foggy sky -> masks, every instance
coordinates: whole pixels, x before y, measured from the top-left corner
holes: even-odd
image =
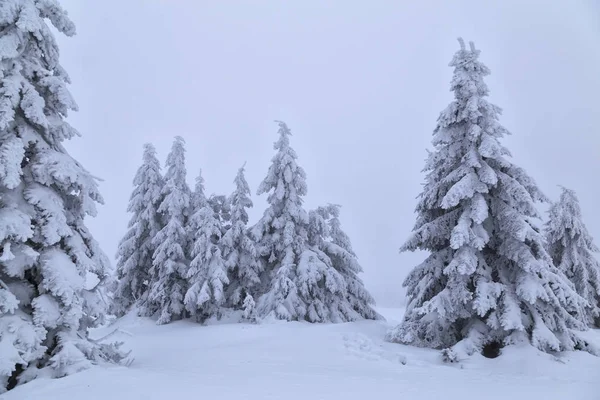
[[[491,92],[490,101],[505,109],[500,122],[514,134],[502,142],[513,152],[513,161],[527,170],[549,197],[556,199],[561,184],[578,191],[589,232],[600,240],[600,215],[597,204],[600,193],[600,146],[598,121],[600,114],[600,6],[593,0],[485,1],[294,1],[107,0],[103,1],[61,0],[79,30],[74,38],[59,37],[62,64],[72,77],[71,89],[81,109],[68,119],[83,135],[66,146],[93,174],[102,178],[101,188],[106,204],[87,224],[111,259],[130,219],[126,209],[135,171],[141,162],[142,143],[155,143],[163,166],[174,135],[182,135],[187,143],[188,181],[190,185],[202,167],[208,193],[231,193],[236,171],[244,162],[255,205],[250,216],[253,224],[266,206],[265,196],[256,197],[256,188],[266,174],[277,137],[275,119],[285,120],[292,130],[292,143],[307,174],[308,192],[305,203],[307,210],[329,202],[342,204],[342,221],[365,270],[363,278],[380,305],[393,306],[403,301],[402,278],[425,254],[398,254],[398,249],[414,227],[416,198],[423,182],[422,168],[439,112],[453,99],[449,87],[452,71],[448,64],[458,47],[458,35],[482,49],[481,60],[493,71],[487,82]]]

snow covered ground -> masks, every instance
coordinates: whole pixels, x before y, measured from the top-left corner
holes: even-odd
[[[378,309],[388,320],[325,325],[277,322],[263,325],[227,324],[203,326],[190,322],[178,322],[158,327],[151,320],[129,316],[117,322],[118,326],[132,333],[132,337],[122,336],[136,356],[131,367],[98,367],[58,380],[38,380],[15,389],[0,397],[4,400],[54,400],[185,399],[196,398],[213,399],[344,400],[382,398],[413,400],[493,399],[600,400],[600,359],[581,352],[568,353],[555,358],[530,348],[505,348],[502,357],[491,360],[476,355],[460,365],[442,364],[437,351],[386,343],[383,339],[387,328],[400,319],[402,311],[398,309]],[[600,331],[589,332],[589,337],[600,344]]]

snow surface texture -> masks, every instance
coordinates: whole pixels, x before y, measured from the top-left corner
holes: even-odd
[[[93,364],[109,360],[118,361],[124,356],[115,346],[102,344],[89,340],[87,330],[103,323],[107,304],[105,294],[107,287],[112,284],[112,271],[108,260],[85,226],[84,217],[96,215],[95,203],[103,203],[94,177],[67,153],[63,143],[79,133],[63,119],[77,107],[67,88],[70,79],[59,63],[59,50],[48,22],[61,33],[71,37],[76,29],[63,9],[54,0],[2,0],[0,5],[0,249],[0,392],[40,376],[60,377],[88,368]]]
[[[229,400],[320,400],[362,400],[376,396],[388,398],[428,400],[446,399],[451,400],[533,400],[597,400],[600,392],[600,359],[583,352],[566,352],[555,358],[528,345],[506,347],[501,357],[489,359],[476,355],[459,364],[443,364],[438,351],[384,342],[383,338],[390,325],[398,322],[402,315],[401,309],[378,309],[390,322],[365,320],[346,324],[313,324],[298,322],[284,322],[256,325],[235,323],[203,326],[189,321],[180,321],[158,327],[151,319],[137,318],[133,312],[118,322],[118,326],[134,336],[123,335],[126,345],[134,349],[137,358],[130,367],[99,367],[57,380],[40,379],[14,389],[4,395],[3,400],[43,399],[48,400],[80,399],[93,400],[148,400],[185,399],[201,393],[202,397]],[[589,331],[589,338],[600,342],[600,331]]]
[[[440,115],[433,136],[434,151],[430,152],[426,165],[426,182],[417,207],[417,221],[412,235],[402,247],[403,251],[425,250],[430,253],[426,260],[411,271],[404,282],[409,299],[405,321],[389,333],[389,340],[420,346],[442,349],[452,347],[451,357],[463,357],[479,352],[488,345],[499,346],[527,341],[540,350],[551,352],[578,348],[596,352],[579,333],[587,327],[581,316],[586,302],[575,290],[563,273],[556,268],[545,248],[545,237],[537,225],[541,218],[534,203],[548,201],[526,172],[509,161],[510,152],[499,142],[508,132],[499,122],[500,109],[486,100],[489,92],[483,78],[491,72],[479,59],[479,52],[471,42],[468,50],[460,38],[461,48],[450,63],[454,70],[451,86],[455,99]]]

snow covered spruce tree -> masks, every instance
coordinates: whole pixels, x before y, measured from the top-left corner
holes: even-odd
[[[534,201],[547,201],[531,177],[508,160],[509,151],[500,144],[500,139],[509,132],[497,121],[502,110],[487,102],[488,89],[483,79],[490,71],[478,60],[480,53],[472,43],[468,50],[460,39],[461,47],[449,65],[455,68],[451,86],[455,99],[440,115],[433,136],[434,151],[430,153],[425,166],[426,182],[416,209],[418,215],[414,232],[401,250],[424,250],[431,253],[426,260],[412,270],[405,280],[409,302],[403,322],[389,333],[389,340],[440,349],[455,346],[445,352],[451,358],[524,340],[543,351],[569,350],[586,346],[576,333],[585,325],[574,316],[585,302],[575,292],[562,273],[556,269],[544,247],[544,238],[536,224],[539,217]]]
[[[308,222],[308,213],[304,210],[302,197],[307,191],[305,171],[296,163],[297,155],[290,145],[289,138],[292,133],[284,122],[278,121],[280,138],[273,144],[276,151],[266,177],[259,186],[257,194],[269,193],[267,201],[269,205],[262,217],[252,229],[257,245],[257,249],[265,275],[266,291],[258,300],[257,310],[260,317],[273,316],[278,319],[295,320],[304,320],[307,312],[305,302],[300,296],[296,282],[298,273],[297,268],[302,254],[306,248]]]
[[[127,211],[133,214],[128,225],[129,229],[119,244],[117,254],[117,270],[118,284],[113,303],[113,308],[117,315],[121,315],[128,311],[131,306],[135,304],[143,308],[147,297],[151,280],[149,272],[153,263],[152,259],[156,246],[153,240],[156,235],[162,228],[161,215],[157,212],[162,200],[163,179],[161,173],[160,163],[156,156],[155,147],[151,144],[144,144],[143,163],[138,169],[133,181],[134,189],[131,195]],[[141,314],[147,314],[144,310]]]
[[[310,221],[308,213],[303,208],[303,197],[307,192],[305,171],[296,164],[297,155],[290,146],[289,139],[291,132],[285,123],[278,121],[280,137],[273,147],[277,150],[267,175],[259,187],[258,194],[267,193],[269,206],[253,229],[253,233],[256,239],[258,255],[264,269],[263,278],[267,290],[259,299],[257,306],[258,315],[262,317],[272,316],[279,319],[294,320],[306,320],[312,322],[336,322],[349,319],[338,307],[343,307],[348,316],[357,315],[346,302],[347,285],[341,273],[332,266],[327,256],[311,243],[309,237]]]
[[[318,254],[319,259],[324,262],[327,267],[336,271],[341,279],[339,285],[340,292],[332,292],[327,301],[330,320],[338,322],[351,321],[359,319],[381,319],[380,315],[374,311],[372,307],[375,303],[374,299],[366,289],[362,281],[358,276],[362,269],[352,248],[350,239],[342,229],[339,218],[341,206],[330,204],[325,207],[320,207],[309,212],[309,242],[313,251]]]
[[[600,251],[594,243],[583,221],[579,202],[575,191],[563,188],[559,201],[553,204],[549,211],[549,219],[546,229],[549,252],[555,264],[567,277],[573,283],[576,290],[588,302],[583,319],[589,325],[600,327],[600,264],[593,254]]]
[[[213,207],[206,199],[204,193],[203,179],[200,173],[197,179],[194,195],[194,212],[190,219],[191,236],[193,241],[191,252],[192,260],[186,276],[190,285],[185,296],[185,306],[200,322],[212,317],[221,318],[222,307],[225,303],[225,287],[228,283],[227,270],[221,252],[219,244],[222,234],[221,224],[218,216]]]
[[[94,177],[69,155],[62,143],[79,134],[64,120],[69,110],[76,110],[77,106],[66,87],[70,79],[59,63],[59,50],[48,21],[61,33],[72,37],[76,28],[56,1],[11,0],[0,3],[0,181],[0,394],[39,375],[60,377],[79,371],[104,360],[119,362],[124,356],[117,345],[97,343],[88,337],[88,329],[102,323],[106,305],[102,297],[112,272],[108,260],[84,225],[84,216],[96,214],[95,203],[103,202]]]
[[[261,282],[260,275],[262,271],[262,265],[257,258],[256,246],[252,238],[248,233],[248,215],[247,208],[251,208],[253,204],[250,198],[250,189],[244,175],[244,166],[238,170],[234,183],[235,190],[228,199],[230,210],[230,226],[223,236],[221,243],[226,266],[228,271],[229,284],[227,292],[228,306],[235,309],[239,309],[248,307],[254,308],[257,289]],[[248,310],[250,316],[253,310]]]
[[[153,315],[158,313],[157,324],[164,324],[176,319],[184,318],[184,298],[187,288],[186,276],[189,263],[188,256],[188,237],[185,227],[187,223],[191,193],[186,181],[185,152],[185,140],[177,135],[166,161],[166,171],[164,179],[164,185],[161,191],[162,200],[157,211],[162,214],[164,226],[154,237],[152,244],[155,248],[152,267],[150,271],[151,277],[150,291],[144,307],[145,315]]]

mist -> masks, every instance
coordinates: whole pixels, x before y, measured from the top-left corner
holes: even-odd
[[[237,169],[246,161],[247,178],[254,195],[269,166],[278,127],[272,120],[284,120],[293,131],[292,143],[307,174],[308,190],[306,209],[332,202],[343,205],[341,220],[365,271],[362,278],[381,306],[398,306],[403,300],[402,279],[425,256],[419,253],[399,254],[397,249],[409,235],[415,221],[414,209],[423,179],[421,171],[438,114],[453,99],[449,87],[452,70],[447,64],[458,47],[457,36],[475,42],[492,74],[487,80],[493,102],[505,110],[500,122],[514,134],[503,141],[513,154],[513,162],[527,170],[550,198],[557,198],[560,183],[578,192],[588,229],[600,239],[600,215],[595,207],[600,194],[597,173],[600,169],[600,143],[597,120],[600,113],[600,5],[591,1],[506,1],[502,2],[460,1],[447,2],[355,1],[260,1],[214,2],[150,0],[102,1],[62,0],[79,32],[73,39],[58,35],[62,64],[73,80],[70,88],[81,109],[68,118],[83,136],[66,145],[73,156],[100,179],[105,204],[87,224],[112,260],[129,219],[126,209],[135,171],[141,162],[142,143],[153,142],[164,162],[174,136],[181,135],[187,142],[188,180],[191,184],[202,167],[208,193],[230,194]],[[250,223],[257,221],[266,205],[265,196],[254,196]]]

